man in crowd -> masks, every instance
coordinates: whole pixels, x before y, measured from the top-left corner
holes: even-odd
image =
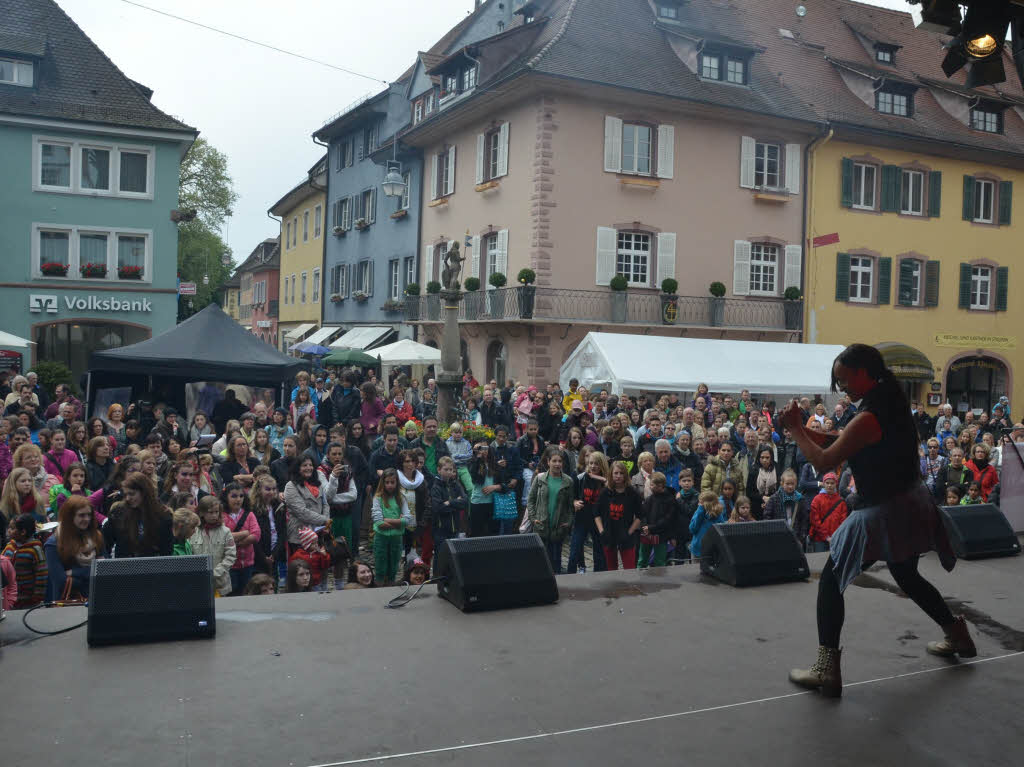
[[[947,403],[939,409],[938,417],[936,417],[935,430],[934,432],[937,437],[943,429],[943,424],[945,420],[949,420],[951,425],[951,429],[954,435],[958,435],[962,427],[960,419],[954,414],[952,405]]]
[[[425,475],[429,484],[437,475],[437,464],[440,458],[451,455],[446,443],[438,437],[438,430],[439,426],[437,416],[426,416],[423,421],[423,434],[410,444],[410,449],[420,448],[424,450],[425,456]],[[427,395],[430,389],[425,389],[422,395]]]
[[[153,429],[152,433],[158,434],[161,438],[165,446],[171,439],[175,439],[183,447],[187,447],[189,443],[187,437],[187,433],[182,424],[178,423],[178,416],[177,412],[174,408],[168,407],[164,410],[163,416]]]
[[[270,467],[271,474],[274,478],[278,486],[278,490],[282,493],[291,476],[292,465],[298,454],[297,442],[294,436],[290,435],[283,438],[282,443],[282,448],[283,456],[271,462]]]
[[[493,389],[485,388],[482,401],[479,406],[479,410],[482,424],[493,428],[499,425],[508,426],[509,416],[503,405],[495,400]]]
[[[361,411],[361,401],[359,392],[356,387],[354,377],[351,373],[344,373],[325,401],[322,410],[322,421],[329,426],[340,423],[347,424],[351,421],[360,417]]]
[[[27,380],[38,400],[37,412],[44,412],[49,403],[49,397],[44,387],[39,383],[37,373],[31,371],[26,374]]]

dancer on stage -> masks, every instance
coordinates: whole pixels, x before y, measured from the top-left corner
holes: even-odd
[[[842,692],[840,635],[845,615],[843,591],[856,576],[877,560],[885,561],[897,585],[945,631],[945,640],[928,643],[927,652],[946,657],[974,657],[976,650],[963,617],[954,618],[937,589],[918,573],[919,555],[935,549],[944,568],[951,571],[955,562],[936,504],[920,477],[917,432],[905,394],[875,347],[855,343],[838,355],[832,369],[832,391],[844,390],[854,402],[862,400],[857,414],[835,441],[828,435],[806,429],[799,405],[795,400],[781,413],[782,425],[788,428],[806,457],[820,471],[831,471],[848,459],[860,498],[860,508],[853,510],[831,539],[831,553],[820,577],[817,604],[819,647],[816,663],[809,669],[792,670],[790,680],[799,685],[819,689],[824,696],[839,697]]]

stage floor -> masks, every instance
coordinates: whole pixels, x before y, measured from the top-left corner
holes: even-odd
[[[884,568],[847,590],[843,697],[839,702],[801,691],[786,680],[789,667],[812,663],[816,648],[814,613],[816,581],[741,590],[703,580],[696,568],[560,576],[561,603],[552,606],[465,615],[431,593],[398,610],[383,609],[394,589],[218,600],[218,632],[216,640],[88,649],[84,630],[39,639],[25,631],[17,611],[0,624],[0,666],[5,692],[0,731],[4,767],[52,764],[123,766],[250,765],[292,767],[386,763],[409,767],[432,765],[750,765],[1017,765],[1021,763],[1020,712],[1024,696],[1024,558],[961,562],[950,575],[928,556],[921,568],[967,615],[981,653],[975,661],[953,665],[925,653],[925,643],[939,632],[911,602],[897,594]],[[42,629],[70,624],[82,609],[36,611],[33,624]],[[824,554],[809,557],[816,574]]]

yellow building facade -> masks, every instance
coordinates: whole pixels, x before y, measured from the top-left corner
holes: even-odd
[[[270,214],[281,219],[280,280],[278,331],[277,347],[286,352],[288,347],[305,338],[321,324],[324,280],[322,267],[323,261],[326,213],[324,165],[322,161],[310,171],[310,178],[300,183],[286,194],[270,209]]]
[[[808,203],[805,339],[811,343],[846,344],[860,341],[879,346],[909,392],[933,415],[938,404],[951,403],[955,410],[990,408],[1005,394],[1018,412],[1024,401],[1024,385],[1016,374],[1021,361],[1024,272],[1015,261],[1024,235],[1024,212],[1014,201],[1013,192],[1024,180],[1024,171],[994,164],[998,154],[936,149],[936,145],[890,139],[875,145],[855,142],[835,130],[812,150]],[[914,151],[915,144],[947,155]]]

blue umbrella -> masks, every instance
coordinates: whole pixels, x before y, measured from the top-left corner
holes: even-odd
[[[304,354],[308,354],[314,356],[323,356],[331,353],[332,349],[321,345],[311,344],[300,350]]]

